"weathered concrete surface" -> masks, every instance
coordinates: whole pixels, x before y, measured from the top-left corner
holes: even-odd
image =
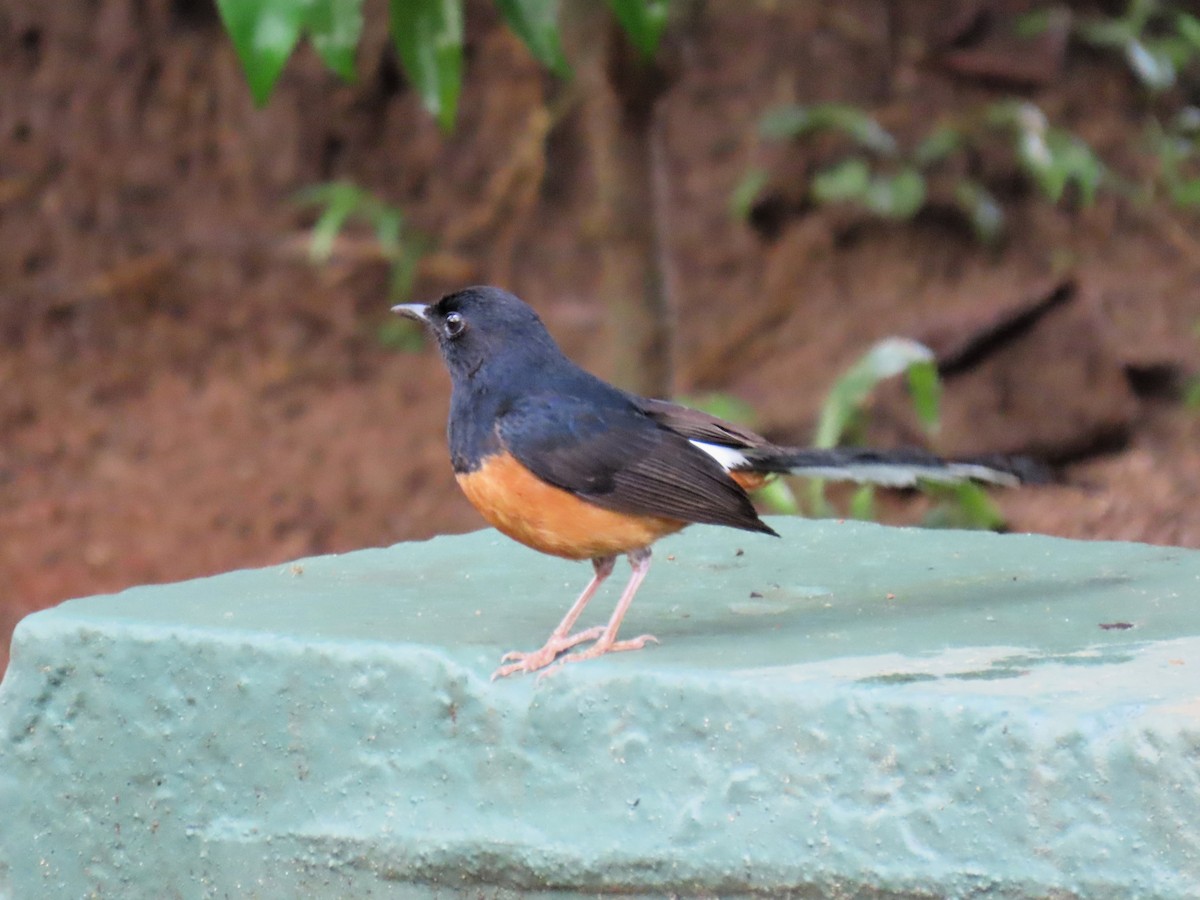
[[[703,528],[664,542],[626,628],[657,633],[662,645],[560,670],[550,678],[487,681],[503,650],[537,646],[587,577],[588,567],[540,557],[486,532],[70,602],[21,624],[0,702],[0,895],[12,897],[414,897],[697,893],[707,895],[1185,898],[1200,897],[1200,553],[1168,548],[778,520],[783,541]],[[617,588],[601,595],[586,623],[605,619]]]

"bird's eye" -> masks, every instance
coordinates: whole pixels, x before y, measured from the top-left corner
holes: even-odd
[[[466,323],[464,318],[459,312],[452,312],[447,314],[444,320],[444,326],[447,337],[451,338],[455,338],[461,335],[466,328]]]

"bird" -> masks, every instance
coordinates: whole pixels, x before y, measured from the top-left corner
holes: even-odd
[[[787,473],[892,486],[913,486],[920,480],[951,483],[973,481],[1012,486],[1021,480],[1019,464],[1003,458],[949,461],[923,450],[831,449],[780,446],[747,428],[671,401],[642,397],[615,387],[575,364],[563,353],[534,309],[510,292],[493,286],[472,286],[447,294],[431,304],[412,303],[393,306],[391,311],[421,321],[433,335],[452,382],[447,435],[454,475],[464,494],[489,524],[514,540],[543,553],[593,563],[590,581],[540,649],[505,653],[492,679],[641,648],[659,640],[650,633],[618,641],[618,629],[650,568],[653,543],[692,524],[718,525],[779,537],[759,516],[748,494],[774,476]],[[632,573],[606,625],[572,631],[588,603],[611,574],[620,555],[627,556]]]

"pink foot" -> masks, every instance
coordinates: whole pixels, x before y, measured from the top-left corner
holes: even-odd
[[[511,651],[502,656],[502,662],[514,660],[512,664],[500,666],[491,676],[492,681],[521,672],[533,672],[544,668],[554,662],[561,653],[581,643],[599,638],[604,632],[604,625],[595,627],[558,639],[551,638],[543,647],[531,652]]]
[[[583,651],[570,654],[562,658],[559,663],[563,664],[597,658],[611,652],[631,651],[641,649],[648,643],[659,643],[658,639],[652,635],[646,634],[632,639],[614,642],[606,646],[599,642]]]

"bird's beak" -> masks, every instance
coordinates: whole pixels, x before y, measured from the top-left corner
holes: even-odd
[[[427,312],[428,307],[424,304],[399,304],[391,308],[392,312],[427,323],[430,321]]]

